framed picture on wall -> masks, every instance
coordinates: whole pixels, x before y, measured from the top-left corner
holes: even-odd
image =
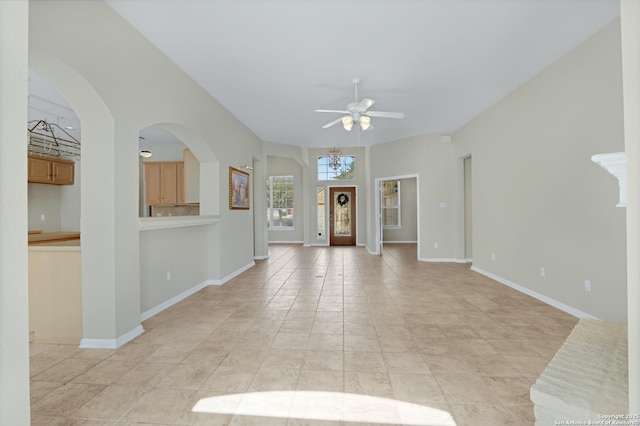
[[[249,174],[233,167],[229,167],[229,209],[249,209],[250,205],[249,178]]]

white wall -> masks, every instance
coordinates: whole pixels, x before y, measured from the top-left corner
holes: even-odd
[[[24,140],[27,118],[27,81],[28,3],[18,1],[0,2],[0,90],[0,306],[0,425],[26,425],[30,424],[29,393],[28,301],[27,210],[27,153],[26,144],[15,143]]]
[[[478,268],[595,317],[622,323],[626,322],[625,209],[616,208],[618,193],[616,180],[589,159],[593,154],[623,150],[620,27],[618,21],[612,23],[459,130],[454,135],[456,159],[471,153],[473,157],[473,265]],[[591,280],[592,292],[585,292],[585,280]],[[545,267],[545,277],[540,274],[540,267]]]
[[[206,236],[201,226],[142,231],[140,235],[141,289],[140,308],[141,314],[162,304],[168,300],[194,287],[207,282],[209,278],[208,273],[206,259],[208,255]],[[170,272],[170,278],[166,274]]]
[[[181,144],[176,144],[174,145],[158,145],[154,146],[151,157],[145,158],[141,157],[143,162],[153,162],[176,161],[183,161],[183,153],[185,146]]]
[[[473,218],[472,187],[473,183],[472,178],[472,157],[467,157],[463,159],[463,188],[461,189],[463,201],[463,224],[464,230],[460,234],[464,233],[464,256],[465,260],[471,260],[473,255],[472,245],[473,239],[472,235],[473,223]]]
[[[29,230],[41,230],[44,232],[54,232],[61,231],[61,199],[60,186],[35,183],[28,183],[28,222]],[[41,220],[41,215],[44,215],[45,220]]]
[[[425,260],[454,260],[455,255],[454,244],[454,213],[456,199],[454,190],[455,170],[453,159],[453,144],[441,142],[440,135],[423,135],[370,147],[370,158],[371,180],[408,175],[417,175],[417,187],[419,232],[418,236],[419,250],[418,257]],[[375,252],[375,223],[371,223],[369,228],[368,249]],[[434,248],[436,242],[439,248]]]
[[[628,322],[629,396],[629,413],[640,413],[640,312],[637,308],[640,304],[640,264],[636,261],[640,255],[640,135],[640,122],[637,118],[640,114],[640,3],[632,0],[622,0],[621,5],[621,29],[623,73],[624,123],[625,149],[628,162],[627,166],[628,174],[627,231],[627,260],[628,282],[627,290]]]
[[[74,185],[64,185],[60,187],[60,231],[81,231],[81,160],[79,159],[74,162]]]

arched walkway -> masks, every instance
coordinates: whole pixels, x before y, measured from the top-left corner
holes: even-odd
[[[64,62],[44,52],[33,49],[29,50],[29,65],[48,81],[65,97],[80,119],[82,132],[81,205],[82,298],[83,312],[83,338],[81,343],[82,347],[117,347],[120,340],[129,339],[143,331],[139,323],[139,303],[118,303],[126,298],[118,285],[117,277],[125,265],[119,265],[117,255],[118,251],[116,210],[108,207],[117,205],[116,188],[115,123],[114,118],[105,102],[96,90],[81,74]]]

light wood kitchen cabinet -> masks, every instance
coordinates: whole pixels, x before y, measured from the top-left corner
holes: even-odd
[[[66,160],[45,158],[44,157],[28,156],[28,182],[61,185],[74,185],[74,163]]]
[[[53,171],[53,183],[61,185],[74,185],[74,163],[70,162],[52,161]]]
[[[160,163],[144,163],[145,179],[145,183],[146,205],[159,205],[161,200],[160,189],[161,182],[160,177]]]
[[[146,204],[150,206],[173,205],[177,205],[184,204],[184,168],[182,162],[144,162],[145,172],[145,180]]]

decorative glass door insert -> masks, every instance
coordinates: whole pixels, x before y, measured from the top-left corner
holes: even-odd
[[[330,193],[331,204],[330,207],[330,245],[355,245],[356,241],[355,195],[355,187],[339,187],[337,188],[331,188]]]

